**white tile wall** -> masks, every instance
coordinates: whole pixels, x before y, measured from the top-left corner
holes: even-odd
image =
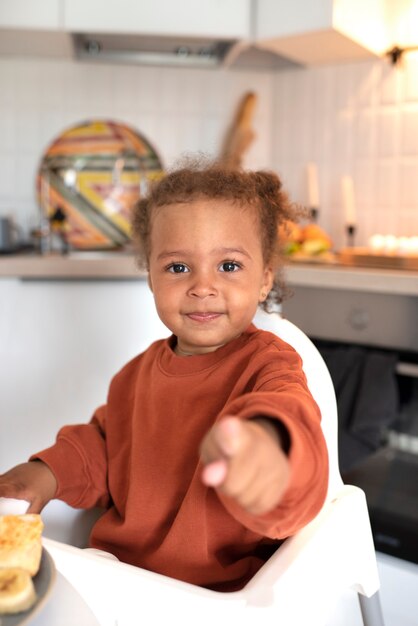
[[[383,60],[324,66],[281,72],[275,75],[273,146],[273,167],[282,175],[285,184],[296,202],[307,203],[306,161],[315,161],[318,165],[321,210],[319,223],[330,232],[337,247],[345,244],[344,215],[340,181],[343,175],[352,175],[354,183],[358,222],[357,245],[365,245],[372,234],[418,235],[418,54],[406,54],[400,67],[393,67]]]
[[[14,214],[25,229],[36,224],[38,216],[33,187],[36,170],[42,153],[53,139],[67,127],[91,117],[108,117],[133,125],[155,145],[165,165],[169,166],[184,153],[200,151],[215,155],[241,96],[249,89],[255,90],[259,97],[255,122],[256,138],[247,155],[245,165],[252,168],[272,167],[280,173],[294,201],[307,203],[306,163],[314,160],[318,166],[321,208],[320,222],[330,233],[337,247],[345,243],[340,177],[346,174],[353,176],[357,204],[358,226],[357,244],[362,245],[375,232],[418,235],[418,54],[405,55],[401,67],[392,67],[385,61],[371,61],[287,70],[276,73],[264,71],[208,70],[112,65],[81,64],[74,61],[0,58],[0,214]]]
[[[255,117],[257,138],[246,155],[246,166],[253,168],[271,166],[271,131],[272,127],[274,75],[268,72],[237,71],[85,64],[62,60],[44,60],[0,57],[0,214],[11,214],[27,229],[36,225],[39,216],[34,193],[35,175],[42,153],[58,134],[68,127],[93,117],[106,117],[130,124],[144,134],[157,149],[165,166],[169,166],[185,153],[198,151],[216,155],[236,107],[244,93],[249,90],[255,90],[260,98]]]

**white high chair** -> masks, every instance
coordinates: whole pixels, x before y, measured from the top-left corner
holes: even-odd
[[[321,511],[311,523],[286,541],[249,583],[247,589],[261,585],[272,578],[276,579],[275,587],[278,601],[278,623],[289,624],[320,624],[319,617],[336,596],[346,589],[353,588],[358,594],[364,626],[384,626],[379,594],[380,583],[373,540],[365,494],[359,487],[344,485],[339,471],[338,452],[338,415],[334,387],[327,367],[318,350],[306,335],[296,326],[278,314],[269,314],[259,311],[254,319],[257,326],[274,333],[294,347],[301,356],[309,388],[321,411],[322,418],[321,425],[327,443],[329,458],[329,481],[326,501]],[[300,603],[303,607],[299,620],[290,616],[297,609],[297,588],[302,590],[300,594]],[[284,618],[282,600],[288,586],[294,597],[284,600],[290,614]]]
[[[102,558],[90,553],[46,539],[45,546],[53,557],[58,568],[80,592],[104,625],[133,626],[137,624],[156,625],[181,620],[183,624],[207,625],[233,623],[253,625],[256,620],[266,626],[323,626],[342,592],[350,588],[358,591],[364,626],[384,626],[378,594],[379,582],[376,560],[367,507],[364,493],[358,487],[343,485],[338,466],[337,433],[337,410],[334,389],[328,370],[317,349],[301,330],[276,314],[267,314],[259,312],[254,320],[257,325],[276,334],[296,349],[301,356],[309,387],[321,410],[322,426],[329,450],[330,474],[327,500],[317,517],[294,536],[286,540],[243,590],[225,594],[204,589],[125,564]],[[82,568],[78,562],[82,553],[83,557]],[[46,535],[49,523],[46,519]]]

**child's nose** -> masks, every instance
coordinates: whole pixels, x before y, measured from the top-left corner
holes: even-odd
[[[197,297],[202,298],[210,296],[217,294],[216,279],[211,272],[200,271],[194,275],[194,279],[188,291],[189,295],[193,297]]]

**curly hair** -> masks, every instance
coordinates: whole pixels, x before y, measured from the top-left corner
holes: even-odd
[[[283,257],[283,243],[279,237],[279,227],[289,221],[296,221],[302,213],[301,209],[289,200],[287,193],[283,190],[281,181],[277,174],[267,171],[248,171],[225,168],[218,162],[208,162],[197,159],[188,160],[186,164],[169,172],[161,179],[152,183],[147,196],[139,200],[132,212],[132,234],[137,256],[137,261],[140,267],[147,269],[150,252],[151,218],[153,209],[171,204],[186,203],[202,198],[228,200],[240,206],[254,207],[259,217],[261,243],[264,263],[272,266],[275,274],[273,286],[266,301],[260,305],[267,311],[273,310],[274,306],[281,303],[288,294],[282,275]]]

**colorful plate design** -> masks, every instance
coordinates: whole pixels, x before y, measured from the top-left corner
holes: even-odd
[[[156,151],[147,140],[136,131],[126,125],[106,120],[92,120],[70,128],[58,137],[45,151],[37,174],[36,187],[38,201],[43,215],[51,219],[58,210],[64,217],[65,236],[71,248],[87,250],[111,249],[123,246],[130,241],[130,212],[132,207],[146,191],[148,182],[163,175],[163,168]]]

